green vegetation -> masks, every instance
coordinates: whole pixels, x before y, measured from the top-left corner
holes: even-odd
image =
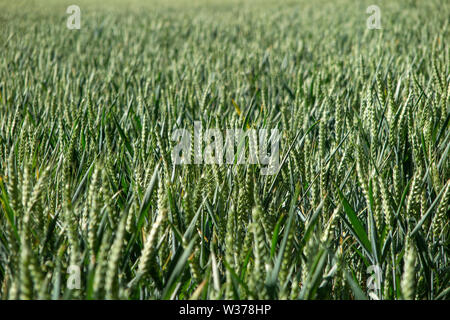
[[[449,31],[450,3],[446,1],[376,1],[381,10],[381,30],[371,30],[366,27],[368,1],[152,1],[81,1],[81,30],[69,30],[66,26],[70,1],[26,1],[0,2],[0,297],[4,299],[274,299],[450,299],[449,231],[450,173],[450,68]],[[171,133],[177,128],[193,129],[193,121],[201,121],[203,128],[279,129],[282,134],[280,155],[281,169],[274,175],[261,175],[259,164],[233,165],[173,165]],[[80,289],[76,288],[77,267],[80,272]]]

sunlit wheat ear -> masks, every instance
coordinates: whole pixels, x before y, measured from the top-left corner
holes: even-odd
[[[140,257],[138,268],[138,274],[147,275],[152,263],[154,263],[154,256],[156,252],[156,247],[158,239],[157,240],[157,235],[161,226],[166,219],[168,213],[167,209],[163,209],[158,212],[157,218],[153,224],[149,234],[147,235],[145,244]]]
[[[233,252],[234,254],[235,230],[236,213],[233,202],[227,214],[227,220],[225,240],[225,259],[228,264],[231,268],[234,268],[234,259]],[[233,299],[233,286],[231,272],[228,268],[226,271],[225,292],[225,299]]]
[[[14,159],[14,150],[12,149],[8,158],[7,167],[7,174],[6,185],[8,192],[9,197],[9,201],[11,208],[16,214],[20,214],[21,206],[20,195],[18,185],[18,179],[15,166]],[[6,230],[5,230],[9,252],[10,252],[8,269],[11,274],[16,274],[17,272],[19,252],[19,246],[20,244],[14,233],[14,229],[11,224],[6,224]],[[10,281],[12,282],[12,278]]]
[[[444,79],[441,78],[441,71],[440,73],[438,62],[435,54],[433,54],[433,56],[431,60],[432,65],[433,79],[435,82],[435,86],[441,90],[442,92],[445,90]]]
[[[201,279],[201,270],[200,266],[198,262],[200,253],[199,254],[199,249],[200,248],[196,247],[195,248],[188,259],[189,266],[192,278],[192,280],[196,283],[200,283]],[[186,250],[188,246],[186,239],[183,239],[183,246]]]
[[[50,173],[51,167],[47,166],[39,175],[39,177],[31,193],[30,199],[26,210],[30,213],[25,213],[33,219],[36,226],[36,231],[39,237],[44,237],[44,218],[45,220],[44,211],[43,200],[45,191],[48,186],[48,181]]]
[[[407,202],[406,213],[411,217],[417,217],[420,198],[419,200],[421,189],[421,185],[422,175],[421,170],[417,170],[413,178]]]
[[[125,228],[128,233],[130,233],[134,232],[136,221],[136,216],[138,215],[139,211],[139,206],[137,198],[134,198],[132,203],[130,206],[129,211],[127,217],[126,223],[126,227]]]
[[[33,289],[32,284],[32,280],[30,270],[29,270],[31,262],[31,249],[27,240],[27,238],[23,232],[21,239],[22,239],[20,249],[21,249],[19,271],[20,269],[20,284],[19,288],[20,292],[20,300],[28,300],[32,298],[32,291]]]
[[[444,233],[444,229],[449,227],[448,224],[448,210],[450,203],[450,182],[447,182],[445,189],[436,211],[433,220],[433,234],[436,240],[446,233]]]
[[[318,239],[316,234],[313,234],[308,241],[305,247],[303,252],[305,259],[303,259],[302,264],[301,278],[302,286],[302,292],[306,292],[310,291],[312,285],[312,281],[311,267],[319,249],[320,243]]]
[[[376,225],[377,228],[381,228],[383,225],[383,220],[382,199],[380,188],[378,180],[375,175],[371,180],[372,185],[373,201],[373,213]]]
[[[393,168],[393,183],[394,195],[395,199],[399,199],[401,197],[403,185],[401,168],[397,163]]]
[[[95,261],[96,265],[94,274],[93,289],[94,297],[101,298],[101,291],[104,287],[105,278],[106,270],[108,263],[108,256],[111,245],[110,240],[111,242],[111,232],[108,228],[103,235],[99,250],[99,253]]]
[[[195,214],[202,204],[203,200],[203,196],[204,190],[206,183],[206,177],[203,173],[199,178],[197,182],[194,186],[193,195],[191,193],[190,195],[192,198],[192,211],[193,209],[192,216]]]
[[[378,72],[376,76],[377,90],[378,98],[380,102],[382,108],[384,107],[385,103],[385,94],[383,81],[382,76],[380,72]]]
[[[48,298],[48,297],[43,287],[46,285],[44,275],[41,270],[41,267],[37,258],[35,255],[31,255],[30,258],[29,270],[33,284],[33,287],[38,297]]]
[[[237,208],[236,215],[237,213],[236,230],[236,241],[235,243],[237,252],[241,249],[243,242],[245,234],[245,227],[248,216],[251,211],[253,200],[250,194],[253,191],[251,185],[251,178],[248,170],[246,174],[244,172],[244,166],[238,166],[237,183],[239,187],[237,204]]]
[[[288,291],[289,285],[287,282],[289,272],[292,267],[293,253],[292,253],[294,245],[295,235],[295,226],[291,226],[288,236],[285,250],[283,254],[281,269],[279,275],[279,281],[281,289],[280,288],[279,298],[283,300],[288,299]]]
[[[22,181],[22,188],[21,192],[22,196],[22,206],[24,209],[23,222],[25,226],[25,229],[28,224],[29,224],[31,211],[30,213],[29,208],[29,199],[31,195],[33,179],[31,171],[31,164],[27,163],[24,166],[24,171]]]
[[[253,249],[254,260],[254,264],[249,283],[249,289],[251,293],[250,298],[263,299],[267,298],[267,293],[264,284],[266,269],[264,265],[264,261],[267,256],[266,248],[264,238],[264,233],[261,222],[262,211],[260,207],[255,207],[252,211],[252,216],[253,222],[250,227],[250,229],[254,236]]]
[[[379,179],[380,188],[382,201],[382,207],[384,215],[384,222],[386,226],[388,231],[393,231],[394,227],[394,212],[391,205],[391,197],[389,191],[388,192],[387,178],[383,176],[380,176]]]
[[[330,241],[334,240],[334,233],[336,230],[338,222],[340,209],[341,210],[343,210],[339,207],[336,207],[333,212],[328,222],[327,223],[322,235],[321,240],[322,243],[326,243]]]
[[[89,247],[91,251],[91,259],[95,259],[95,246],[97,230],[98,225],[100,218],[101,203],[102,189],[100,189],[98,185],[100,180],[101,168],[97,165],[94,170],[92,177],[88,195],[88,200],[89,208],[87,209],[89,213],[86,222],[88,230],[88,241]]]
[[[416,265],[416,249],[413,242],[412,238],[407,238],[406,249],[404,261],[404,266],[403,273],[401,281],[401,287],[403,298],[406,300],[410,300],[414,299],[415,295],[415,285],[416,269],[415,271]]]
[[[113,244],[112,244],[106,272],[105,277],[105,283],[106,297],[109,299],[113,299],[117,298],[118,294],[118,287],[119,261],[121,257],[121,252],[124,245],[125,226],[126,218],[126,213],[121,220],[118,226]]]
[[[187,225],[190,223],[194,216],[194,211],[192,205],[192,198],[190,194],[192,189],[188,185],[184,185],[183,196],[181,202],[182,200],[182,206],[184,213],[185,224]]]
[[[6,184],[9,196],[9,201],[12,209],[19,213],[21,206],[21,200],[19,199],[20,193],[18,186],[18,179],[16,166],[15,161],[14,153],[14,149],[11,149],[8,157],[7,174],[8,180],[7,178]]]

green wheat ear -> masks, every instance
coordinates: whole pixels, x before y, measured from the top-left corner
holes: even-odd
[[[167,218],[167,209],[163,209],[159,211],[157,217],[155,221],[152,225],[150,232],[147,236],[145,242],[144,248],[143,248],[139,262],[137,274],[147,275],[153,263],[155,258],[157,241],[158,241],[157,236],[160,231],[161,226]]]
[[[433,234],[436,240],[445,235],[444,229],[449,227],[445,220],[448,220],[448,209],[450,202],[450,182],[447,182],[445,189],[434,216],[433,223]]]
[[[107,268],[105,276],[105,287],[106,295],[107,299],[117,299],[118,295],[118,290],[119,282],[118,284],[119,265],[119,261],[121,257],[121,252],[125,241],[124,237],[125,235],[125,231],[126,213],[121,220],[116,231],[114,241],[111,247],[110,255],[108,261]]]
[[[406,300],[410,300],[414,299],[415,295],[416,260],[416,250],[412,239],[408,237],[407,239],[404,263],[404,269],[401,281],[401,287],[403,298]]]

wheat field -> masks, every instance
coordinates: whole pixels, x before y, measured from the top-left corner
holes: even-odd
[[[427,300],[450,298],[449,232],[450,182],[450,98],[449,1],[371,1],[173,0],[77,1],[81,14],[80,30],[67,28],[69,0],[18,1],[0,1],[0,299],[338,299]],[[205,128],[254,130],[278,129],[281,135],[278,170],[264,176],[261,163],[175,164],[171,155],[176,142],[171,137],[175,129],[183,128],[193,134],[195,120]],[[381,29],[368,29],[366,8],[375,3],[381,10]]]

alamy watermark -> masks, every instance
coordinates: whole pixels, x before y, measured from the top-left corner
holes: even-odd
[[[172,132],[171,140],[179,142],[172,148],[172,160],[175,165],[190,164],[224,164],[262,164],[261,175],[273,175],[278,171],[279,165],[280,140],[281,136],[278,129],[249,129],[245,131],[242,129],[226,129],[224,138],[223,131],[218,128],[202,130],[202,126],[200,121],[194,121],[194,127],[193,142],[191,131],[184,129],[177,129]],[[203,143],[205,143],[205,147],[203,149]]]
[[[72,30],[81,28],[81,11],[79,6],[75,5],[71,5],[66,9],[66,13],[70,15],[67,20],[67,28]]]
[[[370,29],[381,29],[381,12],[380,8],[376,5],[371,5],[366,9],[366,13],[371,15],[367,18],[367,28]]]
[[[67,19],[67,28],[73,30],[79,30],[81,27],[81,10],[79,6],[75,5],[71,5],[66,9],[66,13],[70,15]],[[381,9],[376,5],[371,5],[366,8],[366,13],[371,15],[366,19],[366,24],[368,29],[381,29]]]
[[[69,275],[67,281],[67,288],[72,290],[81,288],[81,271],[79,266],[77,265],[70,265],[68,268],[67,272]]]

